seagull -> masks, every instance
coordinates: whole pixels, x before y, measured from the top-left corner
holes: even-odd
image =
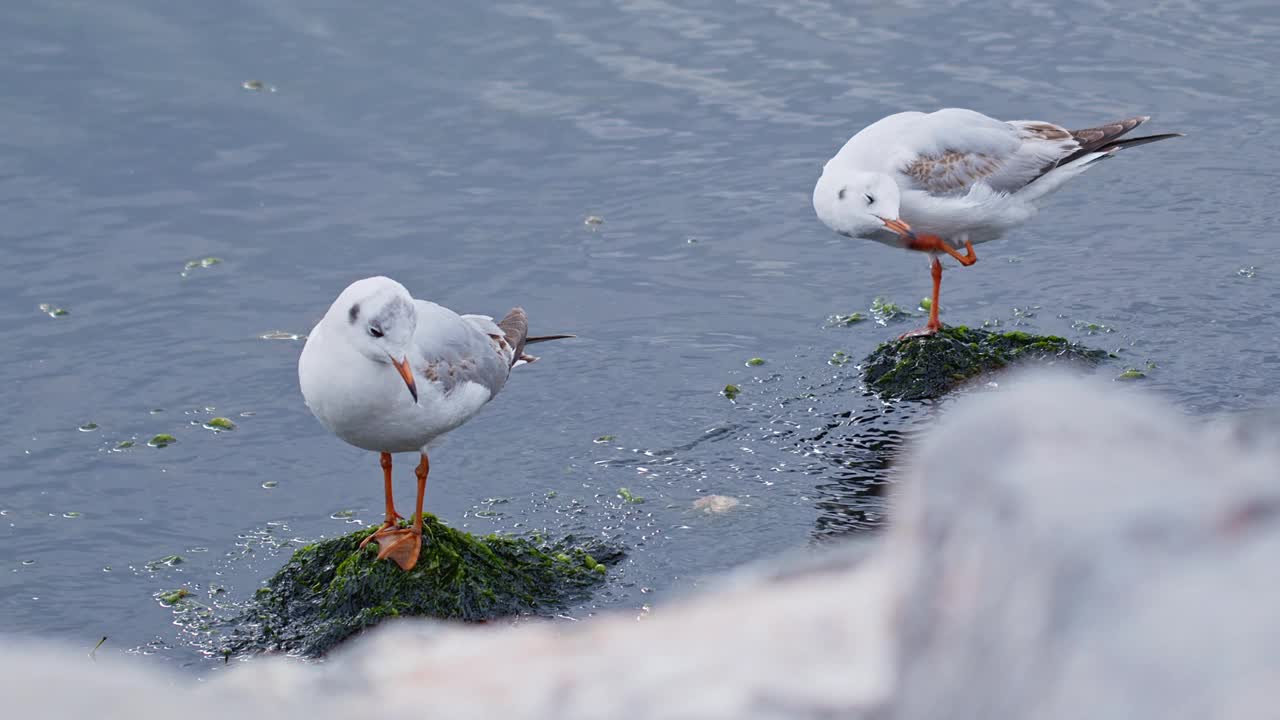
[[[1076,131],[1046,121],[1001,121],[970,109],[949,108],[930,113],[910,111],[889,115],[858,132],[827,162],[813,192],[813,206],[820,220],[835,232],[930,254],[933,288],[928,325],[902,336],[932,335],[942,328],[938,315],[942,266],[939,258],[945,254],[967,267],[977,261],[973,245],[992,240],[1035,216],[1041,201],[1072,178],[1122,149],[1183,135],[1170,133],[1131,138],[1121,137],[1151,118],[1138,116]]]
[[[403,285],[385,276],[358,280],[343,290],[307,338],[298,363],[299,383],[307,406],[323,426],[351,445],[380,454],[385,496],[385,519],[380,529],[360,543],[378,542],[378,560],[390,558],[406,571],[415,567],[421,547],[424,493],[429,469],[428,450],[441,436],[468,421],[503,388],[513,367],[538,359],[523,352],[527,344],[575,336],[561,335],[529,337],[526,311],[515,307],[500,322],[483,315],[461,315],[433,302],[413,298]],[[392,453],[419,452],[416,512],[410,527],[400,528],[392,490]]]

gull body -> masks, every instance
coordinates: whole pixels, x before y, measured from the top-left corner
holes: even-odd
[[[442,435],[468,421],[503,388],[515,361],[515,347],[490,316],[461,315],[430,301],[414,299],[402,285],[388,278],[376,277],[358,281],[343,291],[308,337],[299,362],[299,382],[308,407],[325,427],[351,445],[370,451],[395,453],[424,450]],[[405,379],[393,366],[396,359],[407,359],[418,397],[406,391]],[[375,327],[384,334],[380,339],[370,333]]]
[[[355,281],[341,293],[309,335],[299,359],[299,384],[307,406],[322,425],[349,444],[381,454],[387,515],[382,529],[365,540],[377,540],[382,548],[379,557],[390,557],[407,570],[414,566],[420,546],[422,502],[429,466],[427,452],[437,440],[478,413],[504,387],[513,366],[537,359],[524,353],[526,343],[571,336],[527,337],[527,316],[521,308],[513,308],[500,322],[484,315],[460,315],[435,303],[414,298],[402,284],[382,276]],[[417,511],[412,528],[398,529],[391,489],[391,453],[419,451]]]
[[[1070,130],[1053,123],[1029,120],[1001,121],[972,110],[951,108],[930,113],[902,112],[880,119],[853,136],[826,164],[814,188],[813,206],[820,220],[837,233],[929,253],[935,288],[929,325],[915,334],[929,334],[941,328],[936,316],[942,255],[949,255],[965,266],[977,261],[972,245],[996,239],[1034,217],[1045,198],[1091,166],[1125,148],[1178,136],[1177,132],[1128,139],[1121,137],[1150,118],[1143,115],[1083,130]]]

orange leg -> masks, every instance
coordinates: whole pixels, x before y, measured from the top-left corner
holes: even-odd
[[[942,327],[939,318],[939,299],[942,274],[942,267],[939,258],[933,257],[931,264],[931,273],[933,284],[932,296],[928,323],[925,327],[905,333],[899,337],[900,340],[908,337],[925,336],[936,334]]]
[[[939,253],[946,253],[955,259],[963,266],[969,266],[975,263],[977,259],[971,242],[966,239],[965,244],[966,254],[962,254],[940,237],[932,235],[921,235],[908,238],[905,247],[914,250]]]
[[[418,492],[413,524],[407,528],[383,528],[365,540],[374,539],[379,545],[378,560],[390,558],[406,571],[412,569],[416,564],[420,553],[423,528],[423,506],[426,483],[429,470],[429,463],[427,455],[424,451],[415,472],[418,480]]]
[[[391,453],[380,453],[380,463],[383,470],[384,476],[385,518],[379,532],[396,527],[398,521],[404,518],[395,510],[392,477],[392,458]],[[369,542],[375,539],[376,533],[365,538],[358,547],[362,548]]]
[[[929,235],[920,235],[908,238],[905,248],[909,249],[934,253],[931,265],[931,271],[933,286],[929,320],[925,327],[903,334],[899,339],[917,336],[928,336],[937,333],[942,327],[939,318],[939,299],[942,274],[942,267],[937,253],[946,253],[955,259],[963,266],[969,266],[978,261],[972,244],[967,238],[964,243],[966,252],[962,254],[940,237]]]

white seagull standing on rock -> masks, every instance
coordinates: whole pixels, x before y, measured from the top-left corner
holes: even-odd
[[[444,434],[469,420],[502,389],[513,366],[538,359],[523,352],[526,344],[574,336],[570,335],[529,337],[527,316],[521,308],[513,308],[500,322],[483,315],[461,315],[429,301],[414,299],[402,284],[383,276],[356,280],[341,293],[309,335],[299,360],[299,381],[307,406],[327,429],[354,446],[381,454],[386,511],[384,525],[361,544],[374,540],[379,544],[379,559],[390,557],[405,571],[415,566],[421,547],[424,493],[429,467],[427,448]],[[392,492],[392,452],[420,452],[416,510],[411,527],[399,528]]]
[[[1171,133],[1120,139],[1150,117],[1138,116],[1079,131],[1042,121],[1000,121],[972,110],[951,108],[930,113],[904,112],[885,117],[855,134],[826,165],[814,189],[813,204],[819,219],[835,232],[930,254],[933,289],[928,325],[903,336],[930,335],[941,329],[938,314],[942,268],[939,256],[947,254],[966,267],[977,261],[972,245],[991,240],[1034,217],[1043,198],[1100,160],[1109,157],[1121,149],[1182,135]]]

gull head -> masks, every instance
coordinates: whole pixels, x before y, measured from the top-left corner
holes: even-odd
[[[413,374],[409,361],[417,321],[416,306],[412,297],[405,287],[392,279],[380,276],[362,279],[351,284],[340,294],[327,313],[323,321],[328,331],[333,333],[371,361],[386,366],[388,372],[398,372],[416,402],[418,397]]]
[[[909,226],[899,218],[900,191],[895,179],[883,173],[857,171],[834,166],[829,162],[814,188],[813,205],[820,220],[835,232],[845,236],[880,240],[900,243],[914,237]]]

